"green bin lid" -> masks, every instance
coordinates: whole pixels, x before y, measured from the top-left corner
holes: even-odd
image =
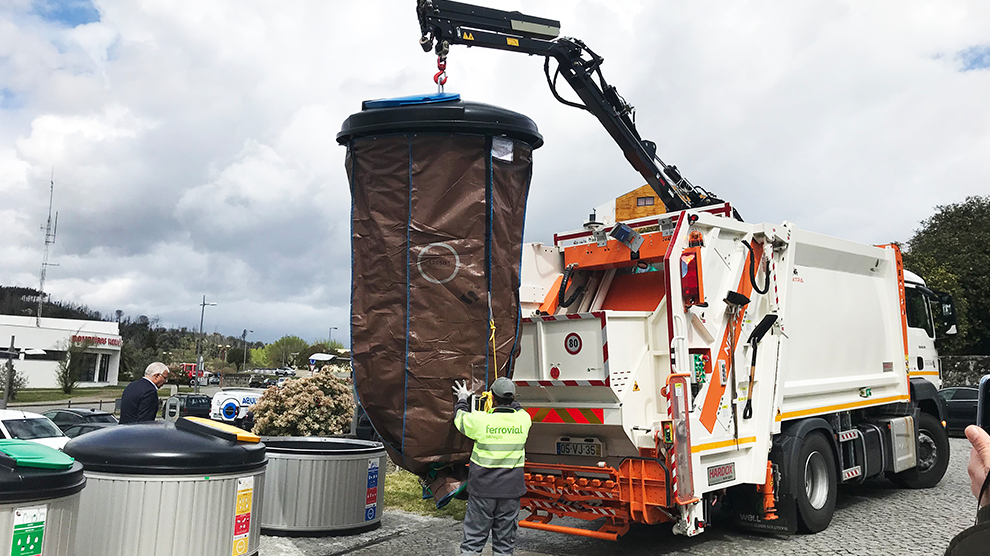
[[[22,503],[55,499],[75,494],[84,488],[86,481],[82,464],[62,452],[37,443],[21,440],[0,440],[0,504]]]
[[[74,462],[73,458],[58,450],[33,442],[23,440],[12,439],[8,440],[0,440],[0,452],[12,460],[15,466],[21,468],[34,468],[64,470],[71,468]]]

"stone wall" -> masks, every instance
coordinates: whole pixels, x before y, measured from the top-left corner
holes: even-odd
[[[990,356],[941,356],[941,363],[943,387],[956,386],[977,386],[981,377],[990,373]]]

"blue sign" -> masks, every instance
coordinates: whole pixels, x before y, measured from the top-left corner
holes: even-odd
[[[376,506],[372,506],[367,508],[366,509],[365,521],[369,521],[375,519],[376,515]]]

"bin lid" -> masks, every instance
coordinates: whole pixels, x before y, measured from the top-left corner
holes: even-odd
[[[66,444],[64,451],[81,462],[87,471],[91,471],[132,475],[190,475],[231,473],[257,469],[267,464],[265,444],[256,441],[239,441],[236,434],[227,429],[214,428],[181,417],[176,424],[162,422],[121,425],[82,435]],[[251,435],[245,431],[239,431],[245,435]]]
[[[335,456],[341,457],[365,455],[373,455],[377,453],[386,454],[382,443],[355,439],[321,437],[265,437],[261,439],[266,445],[268,453],[273,454],[278,453]]]
[[[10,440],[0,440],[0,452],[12,459],[16,467],[21,467],[55,469],[70,469],[74,461],[73,458],[55,449],[34,442],[12,439]]]
[[[354,138],[383,134],[408,132],[465,133],[490,135],[502,135],[525,142],[536,148],[543,144],[543,139],[534,121],[522,114],[493,105],[462,100],[459,95],[450,93],[433,94],[364,101],[362,105],[362,111],[351,115],[345,120],[337,137],[338,143],[345,144]]]
[[[37,443],[21,440],[0,440],[0,503],[8,503],[55,499],[73,494],[81,490],[86,484],[82,465],[74,461],[72,457],[52,448]]]

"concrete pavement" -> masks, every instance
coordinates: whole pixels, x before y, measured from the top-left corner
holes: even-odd
[[[666,554],[771,556],[828,555],[940,555],[953,536],[973,523],[976,510],[966,470],[970,447],[966,439],[950,438],[951,460],[945,477],[935,488],[924,490],[901,490],[885,479],[840,487],[835,515],[830,526],[819,534],[790,536],[760,535],[736,530],[727,524],[715,522],[703,535],[692,538],[672,535],[669,525],[635,527],[617,542],[611,542],[520,528],[516,556],[639,556]],[[462,533],[461,524],[453,520],[423,517],[393,510],[384,510],[380,529],[349,537],[299,538],[262,537],[261,554],[265,556],[327,556],[350,555],[385,556],[427,556],[456,554]],[[588,527],[585,523],[572,520],[553,520],[556,523]],[[491,554],[490,544],[483,554]]]

